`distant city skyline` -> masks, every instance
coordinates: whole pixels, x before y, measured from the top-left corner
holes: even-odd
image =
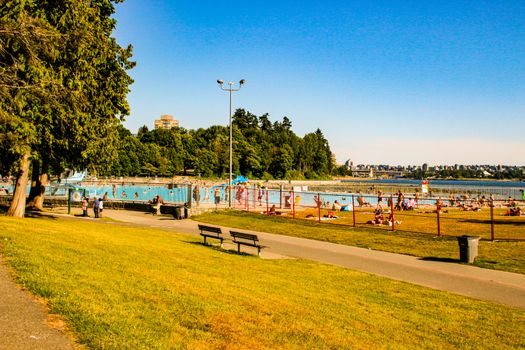
[[[491,164],[524,165],[525,137],[525,2],[507,1],[459,1],[449,2],[427,1],[367,1],[291,2],[233,1],[226,4],[209,1],[194,2],[170,1],[147,2],[136,0],[127,0],[117,6],[117,40],[123,45],[132,43],[138,66],[129,73],[135,79],[129,98],[132,111],[125,124],[133,133],[142,125],[151,125],[151,117],[166,114],[177,115],[183,127],[190,129],[228,124],[228,96],[217,88],[216,79],[230,81],[247,80],[245,87],[233,96],[233,108],[243,108],[258,116],[268,112],[273,122],[287,116],[292,122],[294,131],[299,137],[320,127],[340,164],[350,158],[356,163],[401,165],[432,164]]]

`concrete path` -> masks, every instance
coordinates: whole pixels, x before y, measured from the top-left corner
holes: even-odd
[[[73,349],[70,339],[62,332],[51,326],[45,308],[27,293],[21,290],[11,279],[9,275],[8,270],[3,263],[0,255],[0,350],[20,350],[35,349],[64,350]]]
[[[336,265],[436,289],[525,309],[525,275],[500,271],[485,269],[467,265],[446,262],[425,260],[415,257],[372,250],[306,239],[292,237],[259,232],[255,232],[263,244],[268,247],[262,251],[261,258],[274,258],[285,257],[309,259],[324,263]],[[170,217],[154,216],[140,212],[108,210],[105,214],[113,219],[134,225],[163,228],[194,235],[198,235],[197,222],[189,220],[174,220]],[[228,228],[222,227],[226,233]]]

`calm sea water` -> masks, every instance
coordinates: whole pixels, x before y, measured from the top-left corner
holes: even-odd
[[[489,181],[481,180],[483,181],[471,180],[427,180],[430,187],[468,187],[466,188],[475,187],[487,187],[520,188],[525,188],[525,181]],[[376,179],[374,180],[342,180],[341,182],[363,183],[378,184],[401,185],[406,185],[417,186],[421,185],[421,180],[405,179]]]

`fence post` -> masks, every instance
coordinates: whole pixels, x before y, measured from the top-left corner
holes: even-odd
[[[317,199],[318,215],[318,222],[321,223],[321,200],[320,193],[317,194],[318,201]]]
[[[266,205],[266,210],[267,208],[266,212],[267,216],[269,213],[269,202],[268,204],[269,195],[268,193],[269,189],[267,188],[265,189]]]
[[[353,222],[353,227],[356,227],[356,220],[355,205],[354,196],[352,193],[352,206]]]
[[[493,241],[495,240],[494,233],[494,207],[492,199],[490,203],[490,207],[491,225],[491,241]]]
[[[440,211],[441,207],[439,203],[437,204],[436,205],[437,221],[437,225],[438,237],[442,236],[441,235],[440,220]]]
[[[291,199],[292,201],[292,218],[295,219],[295,193],[293,189],[291,193],[292,195]]]
[[[393,198],[391,194],[390,199],[391,220],[392,224],[392,231],[395,231],[395,220],[394,209]]]
[[[283,186],[284,185],[280,184],[279,195],[279,204],[280,204],[279,208],[282,209],[283,207],[282,202],[282,198]]]
[[[70,215],[71,209],[71,189],[68,189],[68,215]]]
[[[245,184],[245,188],[244,186],[245,190],[243,191],[246,193],[245,204],[247,212],[249,212],[249,189]]]

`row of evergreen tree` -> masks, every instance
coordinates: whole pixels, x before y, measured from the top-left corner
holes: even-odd
[[[261,179],[292,179],[303,178],[312,179],[326,177],[345,170],[337,168],[328,142],[319,128],[301,138],[292,131],[292,122],[285,116],[282,121],[271,122],[267,113],[259,117],[239,108],[233,115],[233,136],[232,153],[233,173]],[[118,158],[110,166],[99,169],[101,175],[133,176],[142,175],[154,175],[165,176],[197,174],[203,177],[227,177],[229,169],[229,127],[216,125],[205,129],[189,130],[182,128],[148,130],[146,126],[141,127],[135,137],[125,127],[120,127],[120,135],[117,146]]]

